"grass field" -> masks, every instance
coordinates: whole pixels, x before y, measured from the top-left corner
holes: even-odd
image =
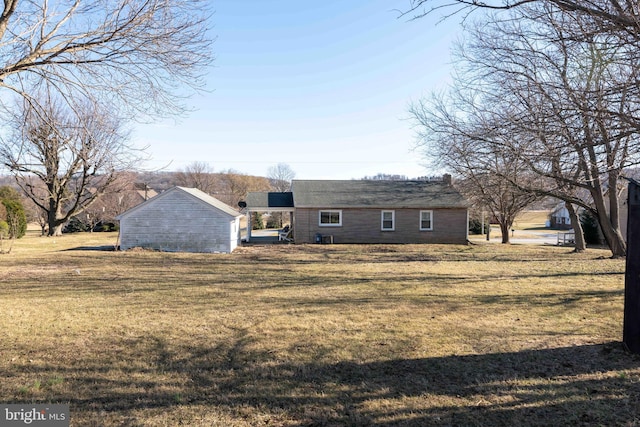
[[[517,215],[514,221],[513,228],[517,230],[536,229],[545,229],[546,222],[549,220],[549,216],[550,212],[546,210],[528,210],[524,211]]]
[[[640,425],[640,357],[625,352],[621,343],[624,276],[624,261],[608,259],[608,251],[591,250],[575,255],[570,248],[477,244],[468,246],[288,245],[242,247],[232,254],[177,254],[138,250],[114,252],[114,234],[99,233],[47,238],[29,236],[16,242],[11,253],[0,256],[0,286],[2,345],[0,349],[0,402],[70,403],[72,426],[429,426]]]

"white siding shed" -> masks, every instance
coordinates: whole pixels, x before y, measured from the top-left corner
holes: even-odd
[[[173,252],[231,253],[240,243],[240,219],[243,215],[224,203],[195,188],[174,187],[121,214],[117,218],[120,222],[120,248],[124,250],[136,247],[140,247]]]

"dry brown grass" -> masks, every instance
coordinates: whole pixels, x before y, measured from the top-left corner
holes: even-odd
[[[579,255],[566,248],[489,245],[456,246],[292,245],[242,247],[231,255],[165,253],[137,250],[122,252],[106,251],[115,241],[115,234],[84,234],[53,239],[30,236],[17,242],[11,254],[0,256],[0,285],[2,344],[0,352],[0,401],[70,403],[73,426],[148,426],[457,425],[640,425],[640,358],[624,351],[620,343],[624,279],[624,261],[608,259],[606,251],[591,250]]]
[[[517,215],[513,224],[513,228],[517,230],[534,229],[541,229],[545,228],[545,225],[549,218],[550,211],[546,210],[526,210]]]

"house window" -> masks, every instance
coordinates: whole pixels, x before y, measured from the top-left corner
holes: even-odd
[[[427,231],[433,230],[433,215],[432,211],[428,210],[430,211],[420,211],[420,230]]]
[[[384,231],[393,231],[395,228],[395,212],[393,211],[382,211],[381,214],[381,230]]]
[[[338,210],[327,210],[319,212],[319,226],[342,226],[342,211]]]

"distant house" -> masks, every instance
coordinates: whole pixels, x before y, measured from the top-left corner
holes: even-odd
[[[557,204],[550,214],[550,226],[552,229],[565,230],[573,229],[569,213],[565,205],[565,201]],[[620,231],[625,240],[627,239],[628,209],[628,189],[625,185],[620,191],[618,196],[619,202],[619,213]],[[579,216],[585,211],[582,207],[577,207],[577,212]],[[605,198],[605,202],[607,211],[610,209],[608,198]],[[602,240],[603,239],[601,230],[600,232]]]
[[[195,188],[174,187],[117,216],[120,223],[120,248],[124,250],[136,247],[140,247],[166,251],[202,252],[209,253],[217,252],[230,253],[236,248],[240,240],[240,219],[243,215],[227,205]]]
[[[569,212],[565,205],[565,202],[560,202],[562,203],[557,204],[550,214],[550,227],[554,229],[564,230],[568,230],[573,228],[570,217]]]
[[[467,202],[451,184],[448,177],[441,181],[321,180],[293,180],[291,195],[287,198],[285,193],[252,193],[247,198],[248,213],[269,210],[292,211],[293,238],[296,243],[445,243],[466,244],[468,237],[468,217]]]
[[[135,194],[138,198],[139,202],[137,203],[141,203],[151,198],[155,197],[158,193],[154,189],[150,188],[147,184],[141,183],[137,183],[133,185],[133,190],[130,190],[130,192]]]

